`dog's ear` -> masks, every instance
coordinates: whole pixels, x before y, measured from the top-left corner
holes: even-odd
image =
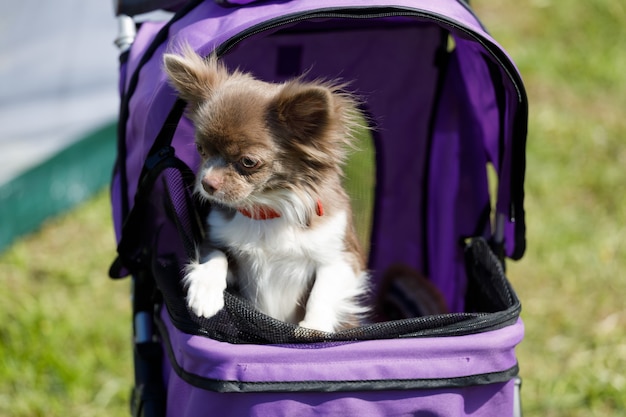
[[[309,85],[294,81],[284,85],[270,106],[270,118],[282,128],[287,130],[294,138],[304,143],[319,137],[326,129],[330,121],[330,114],[332,103],[332,95],[328,88],[318,85]]]
[[[197,54],[188,46],[183,46],[181,55],[169,53],[165,54],[163,58],[164,69],[172,86],[178,91],[181,97],[192,105],[196,105],[203,100],[208,99],[216,87],[228,77],[228,73],[225,67],[213,55],[206,60]]]

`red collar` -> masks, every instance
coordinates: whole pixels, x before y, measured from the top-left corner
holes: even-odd
[[[265,206],[254,207],[253,211],[243,208],[239,208],[238,211],[243,215],[249,218],[256,220],[268,220],[277,218],[281,217],[281,214],[275,210],[269,207]],[[316,214],[320,217],[324,215],[324,209],[322,203],[318,198],[316,206]]]

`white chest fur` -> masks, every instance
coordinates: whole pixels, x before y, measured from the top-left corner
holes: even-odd
[[[221,212],[214,210],[208,217],[210,240],[217,246],[226,249],[234,258],[237,264],[236,279],[242,295],[253,302],[260,311],[278,319],[293,322],[298,310],[298,303],[303,301],[303,297],[319,267],[343,262],[345,245],[344,241],[347,217],[345,211],[326,218],[314,228],[304,228],[289,222],[285,217],[268,220],[253,220],[238,213],[232,218],[225,217]]]

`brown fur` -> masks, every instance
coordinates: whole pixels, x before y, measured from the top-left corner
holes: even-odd
[[[358,102],[343,90],[344,84],[317,81],[305,81],[301,78],[278,84],[263,82],[248,74],[237,71],[230,72],[214,56],[204,60],[188,48],[183,48],[183,55],[165,54],[164,67],[172,85],[189,104],[188,115],[196,127],[196,146],[203,161],[197,186],[209,200],[229,210],[254,210],[256,204],[272,204],[285,191],[299,196],[301,201],[311,202],[304,215],[299,212],[295,215],[303,228],[313,228],[340,210],[348,213],[348,220],[344,236],[344,256],[358,275],[364,270],[364,259],[352,223],[349,198],[342,186],[342,165],[352,144],[353,132],[359,124]],[[316,201],[323,202],[324,216],[320,216],[316,209]],[[278,210],[286,210],[287,200]]]
[[[357,101],[342,91],[344,84],[324,82],[307,82],[297,78],[280,85],[263,82],[237,70],[230,74],[223,64],[212,56],[205,60],[186,47],[182,56],[168,54],[165,58],[165,68],[172,84],[190,104],[189,115],[196,127],[196,144],[204,161],[213,152],[220,150],[231,165],[223,170],[217,183],[232,183],[229,194],[233,199],[244,194],[251,187],[255,192],[276,189],[305,190],[323,201],[325,211],[330,214],[337,208],[349,206],[349,199],[341,184],[343,173],[341,167],[352,144],[352,134],[358,123]],[[245,154],[252,154],[263,162],[260,168],[243,173],[234,163]],[[350,231],[347,237],[351,251],[358,248],[357,238]],[[318,220],[312,206],[308,221],[311,226]]]

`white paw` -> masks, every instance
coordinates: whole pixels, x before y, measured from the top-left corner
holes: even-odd
[[[334,321],[330,320],[321,320],[315,318],[305,317],[305,319],[301,321],[298,325],[301,327],[309,329],[317,330],[330,333],[335,332],[335,325]]]
[[[224,304],[223,293],[227,286],[228,264],[226,256],[221,251],[216,251],[209,254],[204,263],[196,263],[190,264],[187,268],[187,272],[183,282],[187,289],[187,303],[190,308],[196,315],[208,318],[212,317],[223,308]]]

